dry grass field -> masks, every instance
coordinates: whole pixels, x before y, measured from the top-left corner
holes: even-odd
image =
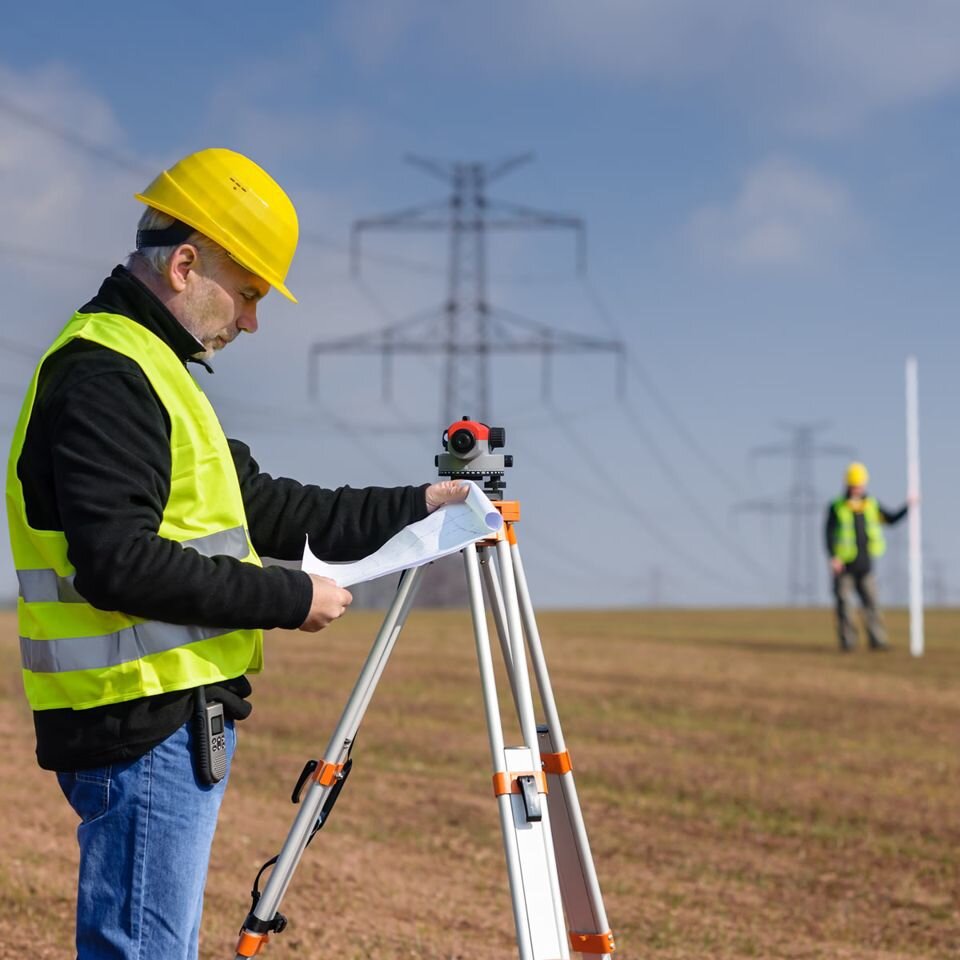
[[[888,616],[896,649],[888,654],[836,654],[828,611],[753,611],[543,613],[541,628],[608,912],[622,957],[685,960],[712,958],[956,958],[960,944],[960,612],[929,613],[927,656],[913,661],[905,651],[905,619],[895,611]],[[508,958],[516,954],[470,625],[464,612],[423,612],[412,615],[382,681],[354,750],[355,768],[329,824],[309,848],[282,906],[291,923],[261,954],[278,958]],[[255,714],[245,723],[213,853],[200,955],[231,958],[256,868],[282,844],[295,812],[288,795],[304,761],[325,747],[380,620],[376,613],[357,612],[319,636],[275,632],[268,637],[267,671],[255,681]],[[0,842],[0,956],[46,958],[70,956],[76,824],[52,777],[35,767],[30,716],[20,694],[13,616],[4,614],[0,654],[0,772],[5,820]]]

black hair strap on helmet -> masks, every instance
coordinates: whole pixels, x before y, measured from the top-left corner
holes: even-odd
[[[196,230],[187,224],[177,220],[168,227],[161,229],[138,230],[136,237],[136,249],[140,250],[149,247],[160,247],[175,246],[186,241]]]

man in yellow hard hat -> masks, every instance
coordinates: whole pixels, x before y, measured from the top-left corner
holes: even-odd
[[[300,558],[305,533],[318,557],[346,561],[373,551],[401,528],[467,492],[456,483],[389,488],[325,489],[263,474],[246,444],[225,437],[213,409],[186,366],[193,361],[201,366],[240,334],[257,331],[259,303],[272,287],[294,301],[284,282],[298,241],[295,207],[272,178],[251,160],[227,149],[194,152],[158,176],[137,198],[147,206],[140,220],[135,251],[73,317],[36,366],[13,438],[6,489],[11,542],[20,588],[18,608],[23,679],[34,715],[39,765],[56,772],[61,788],[81,820],[76,950],[81,958],[195,958],[209,851],[235,742],[235,723],[250,714],[248,676],[263,666],[263,628],[319,631],[344,614],[352,596],[332,581],[280,566],[262,567],[259,555],[291,560]]]
[[[883,525],[897,523],[908,511],[907,505],[894,512],[881,506],[876,499],[867,493],[869,474],[863,463],[853,462],[846,470],[844,494],[830,503],[826,525],[826,541],[833,579],[839,645],[842,652],[852,651],[856,647],[858,631],[852,615],[853,592],[857,593],[861,602],[870,649],[879,651],[888,649],[884,624],[877,602],[876,582],[872,569],[874,559],[883,555],[886,547]]]

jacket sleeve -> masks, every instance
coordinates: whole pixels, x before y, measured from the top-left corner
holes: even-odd
[[[890,511],[878,503],[878,510],[884,523],[891,525],[898,523],[908,512],[908,504],[904,504],[901,508],[895,511]]]
[[[298,627],[306,617],[313,593],[307,574],[278,567],[263,569],[223,556],[209,558],[157,535],[169,493],[170,449],[165,412],[139,368],[115,354],[114,368],[91,376],[74,376],[45,403],[42,420],[51,457],[53,489],[61,527],[68,541],[68,557],[76,569],[75,587],[95,607],[168,622],[232,628]]]
[[[837,521],[837,516],[832,504],[828,507],[825,530],[825,538],[828,557],[833,557],[836,533]]]
[[[298,560],[302,556],[305,535],[309,536],[311,551],[320,559],[338,561],[355,560],[372,553],[402,528],[426,516],[425,484],[420,486],[351,488],[347,486],[332,490],[261,472],[247,445],[237,440],[229,440],[240,483],[252,542],[260,555],[286,560]]]

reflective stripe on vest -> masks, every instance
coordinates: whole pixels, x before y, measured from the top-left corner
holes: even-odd
[[[148,655],[165,652],[181,646],[233,632],[227,629],[176,625],[157,621],[148,621],[108,635],[40,641],[19,637],[23,669],[40,673],[59,673],[82,670],[104,669],[137,660]]]
[[[833,509],[837,519],[833,548],[833,555],[846,564],[852,563],[858,556],[855,525],[855,511],[850,507],[848,499],[842,496],[833,502]],[[867,497],[863,502],[864,529],[867,540],[868,553],[872,558],[884,555],[886,544],[881,522],[878,501],[872,497]]]
[[[53,569],[17,570],[21,597],[28,603],[43,602],[86,603],[86,599],[74,587],[74,574],[61,577]],[[242,560],[249,555],[249,545],[245,529],[241,526],[228,530],[182,542],[182,546],[188,546],[205,556],[228,555]]]
[[[259,567],[260,561],[249,540],[241,492],[229,446],[209,401],[169,346],[134,320],[114,314],[76,314],[41,359],[33,376],[15,429],[8,468],[6,493],[11,542],[20,588],[18,603],[23,680],[33,710],[67,707],[82,709],[213,683],[258,670],[262,667],[262,631],[215,626],[177,625],[95,608],[77,591],[64,533],[30,527],[17,468],[33,410],[41,367],[48,357],[76,337],[100,344],[137,362],[166,411],[170,426],[170,490],[157,535],[206,556],[228,556]]]

